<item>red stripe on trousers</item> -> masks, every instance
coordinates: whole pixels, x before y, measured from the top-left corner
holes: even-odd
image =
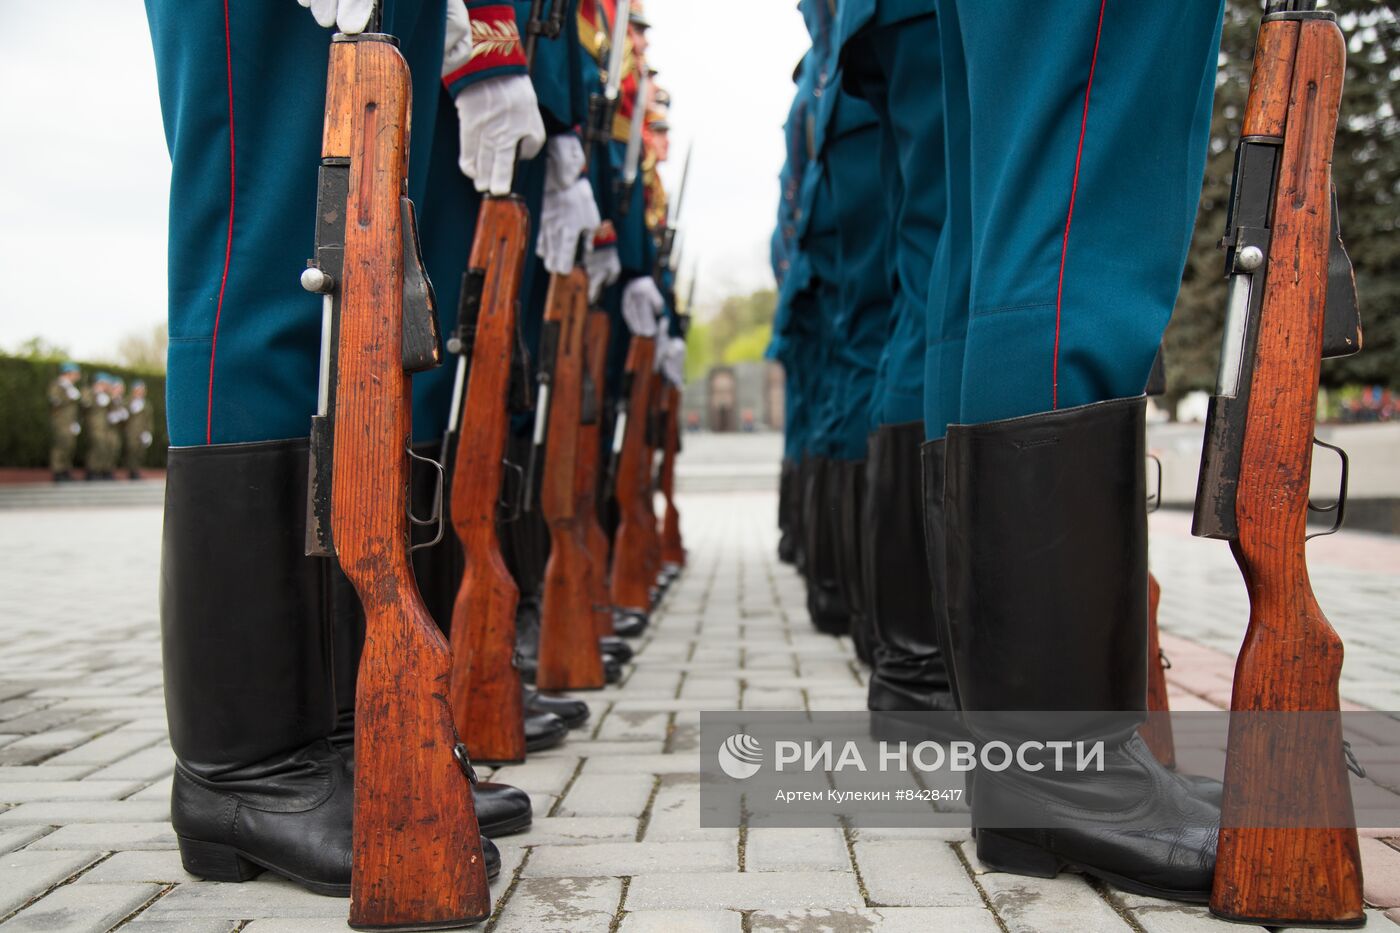
[[[1078,186],[1088,119],[1090,98],[1100,45],[1106,0],[1101,0],[1096,35],[1084,100],[1082,117],[1069,204],[1062,245],[1057,294],[1054,351],[1052,370],[1052,409],[1058,409],[1058,383],[1064,280],[1067,251]]]
[[[236,187],[234,113],[230,18],[228,0],[224,0],[226,55],[226,74],[228,98],[229,152],[230,163],[229,206],[225,258],[211,342],[206,415],[206,444],[212,444],[212,415],[215,373],[215,364],[219,329],[231,261]]]

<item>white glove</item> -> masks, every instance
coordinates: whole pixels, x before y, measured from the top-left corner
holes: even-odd
[[[563,275],[573,271],[581,238],[586,238],[585,253],[591,248],[593,232],[602,223],[589,180],[579,174],[583,165],[583,150],[578,138],[571,135],[552,138],[549,142],[548,155],[549,160],[536,254],[543,260],[548,273]]]
[[[460,170],[474,181],[477,190],[495,195],[506,195],[510,193],[517,150],[522,158],[529,159],[538,154],[545,142],[546,134],[537,99],[530,78],[524,75],[503,75],[467,85],[455,98],[460,124]]]
[[[78,400],[81,394],[78,389],[70,384],[65,387],[65,394],[69,400]]]
[[[664,310],[664,299],[654,281],[650,277],[644,276],[633,280],[627,285],[623,293],[622,304],[623,317],[631,333],[636,336],[646,338],[657,335],[657,318]]]
[[[153,442],[153,437],[152,432],[146,431],[141,433],[140,440],[144,447],[150,447]]]
[[[621,265],[617,247],[611,245],[606,247],[591,249],[585,254],[585,266],[588,273],[590,285],[590,302],[596,302],[605,287],[617,281],[621,273]]]
[[[374,0],[296,0],[302,7],[309,8],[316,21],[320,26],[328,28],[335,27],[341,32],[347,34],[357,34],[363,32],[367,26],[374,6]]]
[[[672,337],[667,339],[665,349],[661,356],[661,363],[660,370],[664,377],[676,388],[685,388],[686,341],[679,337]]]
[[[446,6],[444,53],[442,72],[444,78],[456,71],[470,61],[472,46],[470,18],[464,0],[449,0]]]

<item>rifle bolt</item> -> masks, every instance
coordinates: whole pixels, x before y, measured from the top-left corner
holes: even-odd
[[[328,294],[333,290],[334,284],[332,277],[319,268],[312,266],[304,270],[300,277],[300,283],[306,291],[318,294]]]
[[[1262,265],[1264,258],[1263,251],[1257,246],[1251,245],[1240,250],[1237,256],[1237,264],[1242,270],[1251,272],[1258,269]]]

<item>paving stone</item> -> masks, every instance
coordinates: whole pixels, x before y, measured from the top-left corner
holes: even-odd
[[[96,771],[86,779],[91,780],[133,780],[148,782],[172,773],[175,765],[174,752],[166,745],[162,744],[157,746],[141,750]]]
[[[973,906],[983,903],[980,896],[953,849],[944,841],[936,839],[887,839],[875,841],[858,841],[854,846],[857,863],[872,905],[899,907]]]
[[[113,732],[97,737],[51,759],[46,763],[50,765],[85,765],[104,766],[120,760],[138,751],[164,740],[166,733],[162,730],[147,732]]]
[[[1363,838],[1360,842],[1363,867],[1364,893],[1366,903],[1372,907],[1387,909],[1400,907],[1400,853],[1377,839]]]
[[[99,858],[101,854],[90,849],[82,852],[45,852],[29,849],[0,855],[0,916],[9,913],[52,886],[62,882]]]
[[[668,754],[607,754],[600,756],[589,755],[582,772],[582,776],[630,774],[643,773],[653,775],[676,774],[699,774],[701,764],[699,755],[686,752]]]
[[[591,776],[581,775],[574,783],[554,815],[563,817],[584,816],[640,816],[651,797],[656,781],[652,775],[635,773]]]
[[[527,791],[559,795],[568,784],[578,769],[579,763],[576,758],[554,758],[550,759],[533,759],[521,764],[502,767],[492,774],[491,780],[506,783]]]
[[[643,709],[619,709],[617,703],[603,722],[598,732],[598,738],[610,740],[665,739],[670,719],[665,712],[657,712],[658,708],[668,707],[677,702],[695,702],[693,701],[658,701],[655,706],[651,706],[649,701],[642,700],[637,702],[643,705]]]
[[[1081,877],[1062,875],[1054,879],[1030,878],[995,872],[979,875],[979,881],[987,894],[993,909],[1005,924],[1009,933],[1040,933],[1044,931],[1064,929],[1070,917],[1075,933],[1127,933],[1131,928]]]
[[[731,872],[737,869],[737,846],[717,841],[694,842],[639,842],[602,843],[574,846],[535,846],[524,872],[526,877],[566,877],[625,876],[677,872]]]
[[[150,850],[175,848],[176,840],[169,823],[143,822],[73,824],[61,827],[31,845],[30,849],[77,850]]]
[[[526,835],[498,840],[499,845],[515,840],[521,845],[574,844],[606,842],[635,842],[638,819],[623,817],[537,817]]]
[[[850,871],[851,864],[844,837],[840,829],[763,827],[749,829],[745,835],[744,856],[745,871],[752,872],[810,870],[833,871]]]
[[[737,839],[737,828],[706,828],[700,826],[700,809],[698,780],[667,784],[663,778],[663,785],[658,791],[652,806],[644,837],[644,841],[723,840]],[[684,774],[675,777],[689,777]]]
[[[493,933],[608,933],[621,897],[621,880],[612,878],[523,878],[505,904]]]
[[[59,826],[71,823],[138,823],[163,822],[169,819],[170,808],[167,796],[163,802],[126,800],[28,803],[16,806],[0,814],[0,825],[48,825]]]
[[[683,873],[634,876],[628,890],[628,907],[634,909],[689,909],[718,908],[743,910],[793,908],[864,906],[853,872],[754,872],[750,873]]]
[[[140,915],[147,921],[202,921],[211,919],[306,918],[336,919],[343,923],[348,913],[348,900],[315,895],[283,879],[264,872],[254,881],[242,883],[203,882],[178,885]]]
[[[49,831],[47,827],[35,826],[21,826],[7,827],[0,824],[0,855],[20,848],[39,838]]]
[[[0,926],[5,933],[103,933],[161,892],[161,885],[128,883],[95,885],[66,885],[56,889]]]
[[[0,782],[0,803],[18,804],[39,801],[61,801],[114,800],[140,789],[141,784],[130,781],[92,781]]]
[[[743,929],[743,913],[734,911],[680,910],[648,910],[624,913],[618,933],[740,933]]]
[[[265,919],[255,920],[242,928],[243,933],[345,933],[350,929],[345,920],[300,918],[296,919]]]
[[[755,933],[869,933],[874,930],[883,933],[930,933],[934,931],[955,931],[959,933],[999,933],[1000,929],[993,914],[983,906],[971,907],[917,908],[865,908],[758,911],[751,915],[749,929]]]
[[[75,781],[91,773],[96,769],[93,765],[71,766],[54,766],[51,759],[42,764],[31,766],[0,766],[0,784],[57,781]]]
[[[126,933],[232,933],[240,928],[242,921],[211,919],[206,920],[146,921],[143,914],[137,916],[132,922],[121,928]],[[299,920],[291,922],[299,925],[294,927],[285,926],[281,929],[289,933],[294,929],[298,933],[312,933],[318,929],[315,925],[316,921]],[[337,933],[342,933],[347,927],[342,923],[339,927],[325,927],[328,931],[333,929]],[[251,929],[256,924],[251,924],[241,929]],[[267,932],[261,927],[257,927],[260,931]]]
[[[178,851],[172,850],[154,851],[129,851],[117,852],[82,875],[77,884],[104,884],[129,882],[174,883],[193,881],[194,877],[184,872]]]

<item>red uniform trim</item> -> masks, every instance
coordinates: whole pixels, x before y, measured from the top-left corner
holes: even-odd
[[[230,164],[229,203],[225,258],[218,298],[211,342],[206,417],[206,444],[212,444],[212,419],[217,343],[222,311],[230,267],[233,235],[236,186],[234,108],[229,0],[224,0],[225,37],[226,49],[226,75],[228,95],[229,153]]]
[[[1054,351],[1052,370],[1052,409],[1058,409],[1058,380],[1060,349],[1064,281],[1068,245],[1079,180],[1089,109],[1090,98],[1101,40],[1104,16],[1107,0],[1101,0],[1096,35],[1086,88],[1073,178],[1062,246],[1057,294]]]
[[[466,63],[443,78],[444,85],[450,86],[463,79],[484,72],[502,68],[525,68],[527,64],[514,8],[511,4],[494,4],[485,6],[469,6],[471,29],[472,51]]]

